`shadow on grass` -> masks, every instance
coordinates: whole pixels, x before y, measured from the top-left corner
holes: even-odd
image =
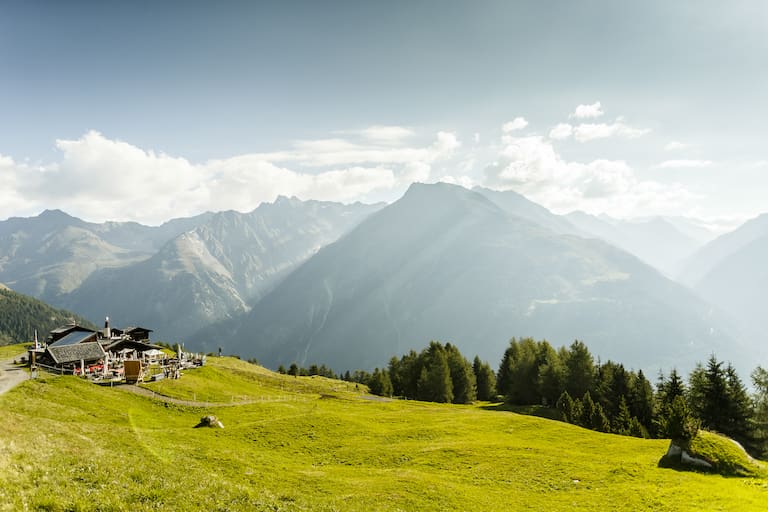
[[[511,412],[560,421],[562,420],[561,413],[557,409],[539,405],[515,405],[503,402],[487,404],[479,407],[482,409],[492,411],[498,411]]]

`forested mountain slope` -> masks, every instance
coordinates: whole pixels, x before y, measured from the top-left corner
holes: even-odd
[[[80,325],[94,327],[88,321],[69,311],[54,308],[43,302],[28,296],[15,292],[0,283],[0,345],[4,345],[30,341],[34,340],[34,333],[37,329],[40,341],[44,341],[50,331],[74,320]]]

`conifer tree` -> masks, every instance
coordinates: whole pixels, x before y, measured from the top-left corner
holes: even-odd
[[[373,394],[381,396],[392,396],[393,390],[391,381],[389,376],[389,372],[384,370],[380,370],[376,367],[373,373],[367,383],[370,391]]]
[[[561,360],[558,354],[548,342],[544,341],[540,343],[539,350],[538,383],[539,394],[544,404],[551,406],[555,404],[564,387],[564,368]]]
[[[470,364],[463,356],[455,345],[449,343],[445,345],[445,350],[451,378],[453,394],[453,403],[459,403],[464,404],[473,402],[477,396],[477,392],[475,375]]]
[[[593,419],[596,413],[596,406],[588,390],[580,400],[581,409],[577,424],[586,428],[591,428]]]
[[[432,341],[430,345],[423,355],[425,361],[417,385],[417,395],[420,400],[442,403],[450,403],[453,399],[453,393],[451,377],[447,359],[446,351],[440,343]]]
[[[666,437],[679,442],[684,442],[693,439],[696,435],[698,431],[700,423],[694,416],[685,399],[681,396],[676,396],[669,407],[668,413],[661,421],[661,434]]]
[[[565,361],[565,388],[571,396],[581,396],[592,388],[594,379],[594,362],[593,357],[584,343],[577,340],[572,343],[567,353]]]
[[[575,406],[574,401],[567,391],[563,391],[556,403],[556,408],[561,412],[562,420],[568,423],[575,423]]]
[[[729,362],[725,369],[727,408],[723,413],[724,433],[743,444],[748,450],[755,452],[757,448],[754,436],[754,426],[752,418],[753,412],[750,398],[746,389],[733,366]]]
[[[645,377],[641,369],[636,375],[632,374],[629,401],[630,412],[640,423],[640,424],[647,428],[651,427],[653,423],[653,416],[654,398],[653,389],[650,382]]]
[[[752,383],[755,391],[752,398],[754,406],[753,409],[755,430],[754,435],[756,446],[756,452],[764,458],[768,453],[768,371],[759,366],[751,374]]]
[[[623,395],[622,395],[619,402],[618,413],[613,422],[613,432],[622,435],[630,435],[632,418],[628,405]]]
[[[473,363],[473,372],[475,376],[477,389],[477,399],[485,401],[493,400],[496,395],[496,382],[495,375],[487,362],[482,362],[478,356],[475,356]]]

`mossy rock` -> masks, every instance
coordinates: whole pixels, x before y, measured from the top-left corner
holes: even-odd
[[[659,460],[659,467],[663,467],[683,470],[709,472],[720,474],[724,476],[745,477],[763,477],[768,476],[768,472],[763,464],[752,459],[738,443],[724,436],[711,432],[700,430],[695,438],[687,442],[673,441],[672,445],[680,447],[680,454],[672,449]],[[695,459],[705,462],[711,467],[707,467],[703,464],[687,463],[683,460],[683,452]]]

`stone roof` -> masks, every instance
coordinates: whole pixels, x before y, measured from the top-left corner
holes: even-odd
[[[105,357],[105,353],[100,344],[94,341],[62,346],[52,345],[48,346],[47,351],[56,364],[63,364],[75,362],[82,360],[89,362],[101,359]]]

